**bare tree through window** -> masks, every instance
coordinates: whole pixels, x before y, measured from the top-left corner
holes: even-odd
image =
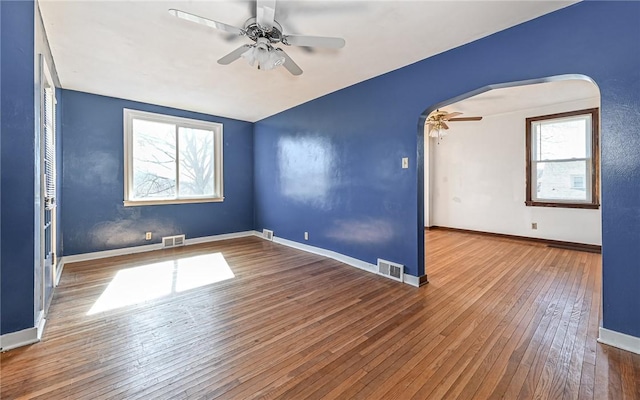
[[[203,196],[209,194],[213,194],[214,170],[213,133],[214,132],[189,128],[179,128],[180,156],[180,195],[185,196]]]
[[[130,146],[131,158],[129,195],[129,200],[161,200],[203,198],[214,198],[219,190],[216,184],[216,168],[221,168],[221,162],[217,158],[216,150],[218,133],[215,129],[202,129],[192,126],[185,126],[168,122],[138,118],[131,118]]]

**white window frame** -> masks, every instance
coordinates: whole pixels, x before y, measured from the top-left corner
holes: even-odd
[[[129,109],[124,109],[124,195],[124,206],[138,206],[172,204],[219,202],[224,201],[223,188],[223,125],[219,123],[191,119]],[[214,131],[214,196],[200,197],[178,197],[179,190],[176,190],[176,198],[170,199],[152,199],[148,200],[138,199],[132,199],[131,196],[134,192],[133,187],[133,119],[171,124],[176,126],[176,142],[178,141],[178,131],[179,127]],[[176,143],[176,183],[179,184],[180,165],[178,143]]]

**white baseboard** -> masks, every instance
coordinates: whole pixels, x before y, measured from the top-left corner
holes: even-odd
[[[273,236],[273,242],[307,252],[327,257],[354,267],[373,273],[377,275],[377,266],[373,264],[339,253],[329,250],[289,240]],[[403,282],[409,285],[416,287],[420,287],[420,278],[405,273],[403,277]],[[262,232],[254,231],[254,235],[263,238]]]
[[[311,253],[324,256],[369,272],[375,273],[376,269],[376,265],[351,257],[336,252],[313,246],[304,244],[274,236],[273,238],[273,242],[284,245]]]
[[[162,244],[147,245],[66,256],[59,258],[56,280],[56,286],[60,280],[65,264],[144,252],[162,249]],[[327,257],[354,267],[376,274],[377,266],[372,264],[337,252],[273,236],[273,242],[307,252]],[[36,327],[30,328],[17,332],[10,333],[0,336],[0,350],[5,351],[18,347],[38,342],[42,335],[46,321],[43,317]],[[257,231],[244,231],[241,232],[186,239],[184,245],[191,245],[216,241],[252,236],[263,238],[262,233]],[[420,277],[404,274],[403,279],[404,283],[416,287],[420,287]]]
[[[57,271],[58,275],[56,279],[56,285],[58,284],[65,264],[99,259],[124,255],[133,254],[163,249],[161,243],[146,245],[109,250],[96,252],[79,254],[66,256],[61,257]],[[185,246],[223,240],[251,236],[253,236],[255,231],[245,231],[241,232],[231,233],[203,237],[191,238],[185,240]]]
[[[238,232],[225,234],[221,234],[203,237],[190,238],[185,240],[185,245],[190,245],[211,242],[232,239],[244,237],[253,236],[255,231],[244,231]]]
[[[7,351],[19,347],[36,343],[41,340],[44,330],[46,322],[45,316],[47,310],[43,310],[38,313],[36,325],[34,327],[25,329],[18,331],[5,334],[0,336],[0,351]]]
[[[5,334],[0,336],[0,350],[4,352],[15,348],[35,343],[39,341],[39,337],[38,333],[39,329],[36,327],[32,327],[19,331]]]
[[[604,328],[600,326],[599,331],[599,336],[597,340],[598,342],[631,352],[638,354],[640,354],[640,338]]]
[[[36,343],[41,340],[46,322],[46,319],[43,317],[44,313],[41,313],[39,320],[35,327],[25,329],[20,331],[8,333],[0,336],[0,351],[4,352],[19,347]]]
[[[59,283],[65,264],[131,254],[152,251],[162,249],[162,245],[159,243],[155,244],[132,247],[66,256],[60,258],[57,270],[56,285]],[[339,253],[329,250],[273,236],[273,242],[311,253],[327,257],[369,272],[376,273],[376,265]],[[184,245],[190,245],[230,239],[251,236],[255,236],[263,238],[262,233],[257,231],[245,231],[241,232],[186,239]],[[420,278],[408,274],[404,274],[403,279],[404,283],[416,287],[420,287]]]
[[[405,273],[404,275],[403,273],[403,282],[409,285],[416,287],[420,287],[420,281],[419,277],[413,276]]]

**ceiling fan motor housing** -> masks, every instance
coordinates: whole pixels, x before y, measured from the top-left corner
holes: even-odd
[[[273,26],[271,29],[267,30],[257,24],[256,18],[251,18],[246,21],[244,25],[244,29],[246,36],[253,40],[257,42],[259,38],[263,38],[267,39],[271,43],[278,43],[283,42],[282,26],[278,22],[274,20]]]

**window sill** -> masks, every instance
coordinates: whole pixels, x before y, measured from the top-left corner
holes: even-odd
[[[224,202],[224,197],[219,198],[202,198],[182,199],[160,200],[138,200],[134,201],[126,200],[123,203],[125,207],[140,206],[162,205],[181,204],[207,203],[216,202]]]
[[[585,203],[575,203],[553,202],[527,201],[525,201],[526,206],[543,207],[566,208],[591,209],[599,209],[601,204]]]

